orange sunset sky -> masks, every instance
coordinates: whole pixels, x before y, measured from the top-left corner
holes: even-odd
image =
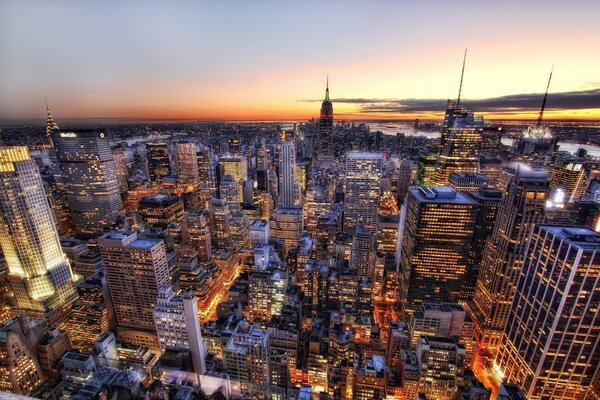
[[[548,119],[600,119],[600,2],[584,1],[481,2],[422,2],[418,5],[392,1],[368,2],[250,2],[32,1],[1,1],[0,6],[0,119],[44,118],[44,95],[56,118],[123,118],[154,119],[259,120],[305,119],[317,117],[328,74],[336,119],[438,118],[443,110],[444,99],[457,97],[464,48],[468,52],[462,96],[466,105],[489,118],[536,118],[552,64],[554,69],[546,115]]]

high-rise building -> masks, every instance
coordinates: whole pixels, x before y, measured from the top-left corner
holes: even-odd
[[[125,193],[128,189],[128,179],[129,175],[125,152],[121,146],[117,146],[112,149],[113,157],[115,165],[115,169],[120,193]]]
[[[405,310],[410,313],[418,308],[420,302],[449,302],[454,303],[468,299],[473,294],[465,290],[464,282],[468,271],[469,251],[473,236],[477,209],[476,203],[463,194],[448,187],[435,187],[431,189],[420,187],[409,190],[406,203],[407,211],[400,256],[401,284],[401,296]]]
[[[588,179],[583,163],[565,163],[562,165],[556,165],[552,170],[550,187],[553,189],[559,189],[563,191],[564,197],[566,203],[571,203],[580,199],[583,195],[587,187]]]
[[[422,336],[434,336],[450,338],[457,337],[465,349],[465,362],[468,367],[470,363],[475,349],[475,342],[473,336],[473,321],[465,310],[462,305],[454,303],[422,303],[420,309],[413,314],[410,319],[409,328],[411,339],[411,347],[415,348],[418,342]]]
[[[383,400],[387,398],[388,370],[386,367],[386,361],[384,355],[374,355],[359,366],[356,374],[353,398],[359,400]]]
[[[106,279],[101,273],[96,273],[77,284],[77,290],[80,298],[75,302],[70,312],[65,328],[70,335],[73,347],[81,351],[91,351],[94,347],[95,342],[105,333],[108,331],[110,322],[109,307],[113,307],[105,301],[104,290],[106,283]]]
[[[419,153],[417,171],[417,180],[418,184],[422,186],[429,187],[433,186],[435,173],[435,169],[437,162],[438,158],[438,154],[434,152],[423,151]]]
[[[73,219],[74,225],[78,234],[85,236],[93,236],[98,235],[114,225],[118,217],[123,211],[123,205],[121,199],[114,158],[110,145],[110,140],[103,130],[60,130],[53,132],[53,140],[56,150],[56,154]]]
[[[448,178],[449,186],[453,188],[458,191],[468,192],[472,191],[476,191],[483,187],[487,187],[489,182],[489,178],[484,175],[477,173],[451,173]]]
[[[181,228],[182,242],[185,245],[190,246],[193,250],[193,255],[201,262],[206,262],[210,261],[212,257],[210,227],[210,219],[207,210],[203,210],[198,212],[186,212],[183,217]]]
[[[227,205],[232,216],[239,216],[242,212],[240,200],[240,189],[239,185],[234,176],[230,175],[225,175],[221,180],[219,187],[220,198],[224,200]]]
[[[352,240],[352,245],[350,253],[350,268],[356,272],[359,276],[372,279],[375,261],[374,246],[373,236],[370,234],[363,228],[362,223],[359,222]]]
[[[176,295],[168,284],[160,288],[154,311],[154,318],[158,340],[162,350],[190,351],[194,370],[197,374],[203,374],[205,370],[205,352],[200,327],[196,297],[193,292],[187,291],[180,295]]]
[[[33,350],[34,343],[30,340],[26,333],[29,328],[27,325],[29,322],[26,317],[20,317],[10,320],[0,327],[0,391],[13,393],[27,396],[41,384],[44,380],[44,375]]]
[[[591,398],[591,388],[594,377],[600,369],[600,326],[597,321],[598,312],[597,307],[600,302],[600,235],[587,227],[578,226],[535,225],[522,266],[519,270],[515,296],[509,311],[501,346],[496,359],[497,366],[505,381],[520,385],[528,399],[579,400]]]
[[[398,176],[397,193],[397,197],[400,202],[404,202],[404,201],[412,180],[412,173],[413,165],[412,161],[403,158],[400,162]]]
[[[219,162],[221,170],[221,176],[232,175],[238,184],[238,192],[239,198],[238,202],[243,202],[243,182],[248,179],[248,170],[247,161],[246,157],[238,156],[227,155],[225,156],[219,157]]]
[[[210,204],[209,213],[212,237],[214,240],[215,246],[219,249],[229,249],[232,243],[231,234],[231,214],[227,205],[223,199],[212,198]]]
[[[179,184],[183,185],[194,186],[198,185],[200,181],[196,151],[196,147],[195,143],[185,142],[180,142],[175,144],[175,157],[178,179]]]
[[[328,79],[327,82],[325,97],[322,103],[320,114],[319,124],[320,144],[317,152],[318,156],[333,156],[333,107],[329,97]]]
[[[162,181],[167,176],[171,175],[171,164],[169,154],[169,148],[167,143],[161,142],[150,142],[146,144],[146,150],[149,173],[149,178],[154,182]]]
[[[269,398],[268,392],[269,382],[269,350],[268,345],[269,335],[268,331],[260,329],[252,325],[245,321],[240,321],[229,339],[224,351],[224,361],[230,378],[240,382],[240,388],[243,395],[262,400]]]
[[[155,332],[153,313],[158,295],[158,290],[161,286],[170,283],[169,270],[164,242],[162,240],[138,238],[136,232],[121,232],[115,231],[104,235],[98,240],[104,264],[109,289],[119,329],[127,330]]]
[[[477,203],[477,214],[472,244],[470,248],[469,267],[465,281],[465,285],[471,293],[474,293],[477,278],[479,273],[482,257],[488,237],[492,234],[495,224],[498,212],[502,199],[502,191],[498,189],[488,188],[480,188],[479,190],[465,193],[466,195]]]
[[[276,209],[270,226],[272,238],[281,240],[283,243],[283,255],[286,256],[290,248],[297,246],[300,237],[303,231],[303,206],[283,206]]]
[[[377,230],[377,215],[380,190],[380,184],[382,172],[382,153],[354,152],[348,152],[346,155],[346,168],[344,186],[345,190],[344,207],[344,222],[343,220],[344,231],[351,234],[355,231],[358,222],[362,221],[364,225],[364,229],[372,235],[375,235]]]
[[[147,224],[159,227],[166,229],[169,224],[173,222],[180,222],[183,216],[183,203],[180,197],[174,194],[164,193],[159,193],[142,198],[139,203],[138,210],[139,213]]]
[[[287,287],[287,274],[283,271],[258,271],[251,273],[249,277],[248,298],[248,311],[252,320],[260,319],[264,322],[269,321],[272,317],[281,315]]]
[[[500,206],[494,230],[486,244],[473,298],[473,302],[469,304],[470,311],[475,322],[475,334],[478,342],[478,346],[493,352],[497,349],[508,317],[508,313],[513,300],[517,276],[522,267],[526,248],[533,226],[544,221],[545,215],[545,204],[548,197],[550,180],[546,171],[527,171],[517,170],[508,187],[508,193],[504,197]]]
[[[70,267],[61,247],[55,217],[49,205],[37,165],[30,156],[26,147],[1,147],[0,152],[0,245],[4,254],[8,268],[8,280],[15,296],[17,308],[33,319],[46,318],[50,326],[57,326],[64,322],[68,310],[77,297]]]
[[[280,191],[279,200],[279,204],[283,206],[292,206],[298,204],[299,196],[299,187],[296,178],[296,159],[294,141],[286,138],[283,133],[281,137],[279,173],[280,181],[279,187]]]
[[[439,400],[452,400],[457,389],[463,379],[465,366],[465,348],[454,338],[448,338],[432,336],[422,336],[417,344],[417,350],[416,350],[420,373],[419,391],[424,394],[429,398]]]

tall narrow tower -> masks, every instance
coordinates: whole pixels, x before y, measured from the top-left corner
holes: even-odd
[[[525,257],[525,251],[535,224],[542,223],[545,217],[545,205],[550,189],[550,181],[547,171],[522,171],[518,170],[508,186],[507,194],[503,199],[498,212],[498,216],[494,230],[488,239],[484,251],[473,300],[469,307],[475,323],[475,334],[479,347],[493,354],[498,348],[514,296],[517,277],[522,268]]]
[[[329,97],[328,77],[327,81],[325,97],[322,103],[320,114],[319,126],[320,140],[320,144],[318,152],[319,156],[333,156],[332,150],[333,122],[333,107]]]
[[[77,296],[73,282],[72,273],[61,247],[55,218],[47,200],[40,174],[37,165],[30,155],[26,147],[0,147],[0,245],[7,261],[9,273],[9,280],[15,295],[18,309],[32,318],[46,318],[50,326],[59,326],[65,319],[65,315]]]
[[[284,131],[281,135],[280,160],[280,183],[279,187],[280,191],[279,204],[283,206],[290,206],[298,204],[298,200],[297,196],[298,192],[298,184],[296,180],[296,162],[294,141],[286,138]]]

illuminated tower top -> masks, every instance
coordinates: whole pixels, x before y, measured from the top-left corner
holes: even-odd
[[[324,101],[323,99],[320,116],[322,118],[333,118],[333,108],[332,103],[330,100],[329,96],[328,77],[327,78],[326,91]]]
[[[46,134],[47,137],[51,137],[52,132],[59,129],[59,127],[53,118],[50,111],[46,99],[45,102],[47,113]]]

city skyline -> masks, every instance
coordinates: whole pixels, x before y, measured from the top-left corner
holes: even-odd
[[[328,75],[337,119],[380,119],[441,118],[446,100],[457,97],[463,49],[469,49],[462,95],[465,105],[489,119],[536,119],[550,66],[555,65],[545,119],[600,119],[600,82],[596,73],[600,56],[591,49],[600,29],[593,19],[599,5],[582,1],[563,8],[559,2],[495,5],[464,2],[458,7],[437,3],[427,6],[392,4],[329,3],[300,6],[261,2],[253,4],[153,3],[142,7],[137,2],[76,4],[68,1],[46,2],[27,1],[2,3],[0,48],[0,119],[39,119],[45,95],[56,118],[169,120],[276,120],[316,118]],[[469,23],[461,23],[459,17],[469,18]]]

